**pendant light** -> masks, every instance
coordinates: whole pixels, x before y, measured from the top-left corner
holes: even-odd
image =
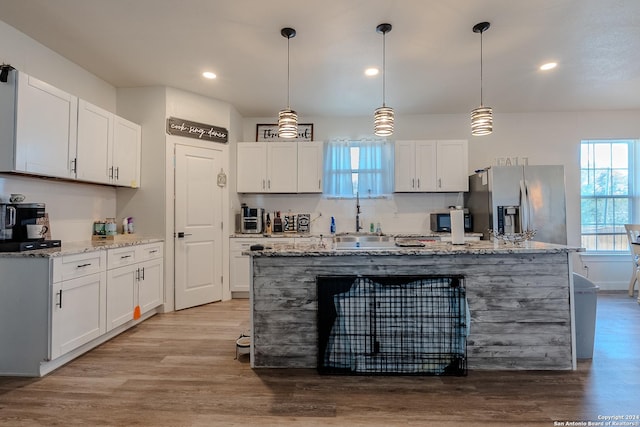
[[[296,138],[298,135],[298,128],[297,115],[296,111],[290,109],[289,98],[290,77],[289,40],[294,37],[295,37],[296,33],[295,29],[286,27],[281,29],[281,35],[287,39],[287,109],[280,110],[278,120],[278,135],[282,138]]]
[[[483,51],[482,36],[484,32],[490,28],[490,22],[482,22],[475,25],[473,28],[473,33],[480,33],[481,42],[480,69],[480,106],[471,111],[471,133],[475,136],[480,136],[487,135],[492,133],[493,125],[492,108],[483,105]]]
[[[394,112],[392,108],[385,105],[385,78],[386,74],[385,70],[386,54],[386,33],[390,32],[392,28],[392,24],[384,23],[378,25],[375,30],[383,35],[383,65],[382,69],[383,89],[383,100],[382,107],[377,108],[374,113],[374,132],[376,136],[389,136],[393,134],[394,118]]]

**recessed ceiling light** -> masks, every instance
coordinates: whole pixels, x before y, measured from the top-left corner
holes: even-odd
[[[556,68],[558,64],[555,62],[548,62],[550,63],[546,63],[540,66],[540,70],[546,71],[549,70]]]
[[[368,76],[375,76],[379,74],[379,69],[377,68],[372,67],[365,70],[365,75]]]
[[[208,79],[215,79],[217,77],[215,73],[207,71],[202,73],[203,77],[207,78]]]

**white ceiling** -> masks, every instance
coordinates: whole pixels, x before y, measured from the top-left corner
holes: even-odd
[[[244,117],[275,117],[286,104],[287,40],[279,34],[282,27],[291,26],[297,30],[297,36],[291,39],[291,107],[303,116],[367,116],[382,103],[382,77],[364,77],[364,68],[382,64],[382,36],[374,30],[379,23],[390,22],[394,28],[386,37],[386,103],[400,114],[466,113],[480,104],[480,35],[471,31],[477,22],[490,21],[491,27],[484,35],[484,104],[493,107],[495,112],[523,112],[640,109],[640,0],[179,0],[0,0],[0,19],[118,88],[163,84],[232,103]],[[557,70],[540,72],[537,66],[551,60],[559,62]],[[200,73],[212,69],[219,77],[213,81],[203,79]]]

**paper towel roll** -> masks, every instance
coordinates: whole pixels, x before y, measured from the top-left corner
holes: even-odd
[[[452,244],[464,244],[464,210],[460,209],[453,209],[450,211],[451,225],[451,232]]]

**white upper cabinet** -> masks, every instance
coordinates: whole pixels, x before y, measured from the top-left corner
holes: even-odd
[[[267,153],[266,143],[239,143],[237,146],[237,192],[256,193],[266,192],[266,182],[267,170],[266,151]]]
[[[29,173],[62,178],[75,178],[73,167],[76,149],[77,115],[77,97],[65,92],[22,72],[15,71],[10,73],[7,83],[0,83],[0,147],[0,169],[4,171]]]
[[[113,151],[112,156],[113,160],[112,165],[112,177],[116,185],[137,188],[140,186],[141,141],[141,126],[115,115],[114,128]]]
[[[83,181],[110,184],[112,180],[110,176],[112,160],[113,136],[113,126],[114,114],[89,103],[81,99],[78,104],[78,144],[77,151],[76,178]]]
[[[0,82],[0,171],[25,173],[97,183],[134,187],[139,187],[140,172],[141,128],[137,125],[26,74],[18,71],[12,71],[6,83]]]
[[[298,172],[297,165],[297,144],[288,142],[272,142],[267,144],[267,192],[278,193],[293,193],[297,192],[297,176]]]
[[[395,141],[395,192],[451,192],[468,191],[468,146],[466,140],[444,140],[440,141]]]
[[[298,142],[298,160],[297,164],[298,174],[297,193],[322,193],[323,183],[323,142]]]
[[[77,162],[77,179],[85,181],[137,188],[139,186],[140,166],[141,134],[140,126],[115,115],[107,110],[102,109],[81,99],[78,106],[78,139]]]
[[[438,174],[437,191],[448,192],[452,192],[469,191],[468,185],[469,183],[468,176],[468,140],[446,140],[444,141],[438,141],[437,152]]]
[[[297,144],[290,142],[252,142],[250,143],[239,143],[237,153],[237,192],[244,193],[297,193]]]

